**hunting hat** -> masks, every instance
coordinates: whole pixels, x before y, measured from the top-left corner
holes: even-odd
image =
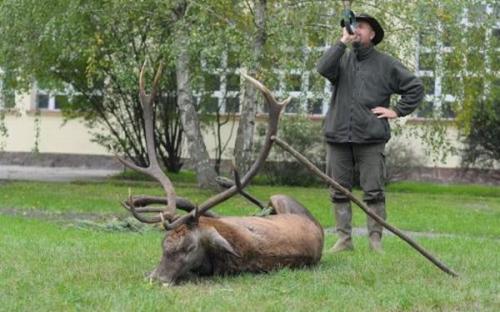
[[[355,16],[357,22],[362,21],[366,22],[371,26],[375,33],[375,35],[373,39],[372,40],[373,44],[376,45],[381,42],[384,36],[384,31],[382,27],[378,21],[373,17],[367,14],[363,13],[360,14]],[[345,26],[344,21],[342,18],[340,25],[343,27]]]

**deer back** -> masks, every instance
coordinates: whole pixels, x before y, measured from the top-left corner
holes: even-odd
[[[283,267],[300,267],[317,263],[321,257],[324,239],[323,230],[313,221],[303,215],[293,214],[278,214],[265,217],[228,217],[216,219],[210,218],[204,218],[200,225],[214,228],[228,243],[234,250],[236,254],[215,252],[210,254],[212,264],[215,273],[231,273],[247,271],[253,272],[268,271]]]

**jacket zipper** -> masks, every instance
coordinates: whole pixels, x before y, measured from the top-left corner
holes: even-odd
[[[349,120],[348,135],[348,142],[351,143],[352,143],[352,118],[353,110],[352,105],[354,104],[353,100],[351,103],[350,114]]]
[[[348,136],[348,142],[352,144],[352,133],[353,113],[353,107],[355,103],[356,84],[354,83],[353,83],[353,88],[351,96],[350,114],[349,117]],[[355,82],[358,72],[359,66],[355,60],[354,70],[354,74],[353,76]]]

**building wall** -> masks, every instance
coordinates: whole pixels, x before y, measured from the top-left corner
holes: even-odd
[[[39,116],[39,130],[38,149],[40,153],[54,153],[88,155],[104,155],[113,156],[102,147],[90,141],[92,137],[89,130],[82,121],[77,119],[65,122],[61,113],[57,111],[42,111]],[[6,113],[5,120],[8,131],[8,137],[3,139],[5,152],[30,152],[35,148],[36,127],[36,115],[33,109],[34,94],[17,95],[17,109]],[[425,167],[460,168],[460,157],[452,154],[443,161],[433,159],[433,155],[426,152],[428,148],[423,141],[408,133],[419,133],[426,124],[419,119],[408,117],[399,121],[403,126],[403,135],[394,136],[390,143],[411,150],[415,157],[419,159]],[[236,124],[229,123],[222,128],[223,143],[228,142],[224,155],[224,159],[231,159],[238,124],[236,119]],[[216,138],[214,125],[203,125],[204,140],[211,156],[215,157]],[[447,132],[447,138],[457,148],[461,148],[457,138],[457,130],[450,125]],[[258,123],[265,123],[265,117],[258,117]],[[321,122],[322,118],[315,116],[313,122]],[[183,156],[188,158],[187,152],[183,151]]]
[[[8,138],[2,138],[5,152],[31,152],[35,147],[35,141],[36,133],[39,132],[38,147],[39,153],[58,153],[75,154],[106,155],[108,154],[104,148],[95,143],[91,142],[91,135],[81,120],[70,120],[65,123],[61,112],[57,111],[42,111],[38,117],[33,108],[34,96],[31,92],[30,94],[16,95],[16,108],[5,113],[5,122],[8,133]],[[39,117],[39,123],[35,120]]]
[[[459,154],[450,152],[446,154],[446,158],[440,153],[446,150],[446,146],[437,146],[438,153],[433,152],[432,148],[429,143],[421,138],[430,131],[428,122],[424,119],[408,117],[397,121],[402,123],[402,129],[401,133],[394,131],[391,139],[387,145],[392,145],[397,149],[404,149],[410,152],[417,161],[419,166],[442,168],[459,168],[461,165],[461,158]],[[444,137],[444,141],[457,151],[461,150],[462,146],[457,128],[449,121],[442,121],[447,127]],[[394,128],[394,122],[392,122]]]

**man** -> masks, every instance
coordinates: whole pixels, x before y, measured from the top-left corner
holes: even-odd
[[[317,66],[318,72],[330,81],[333,87],[333,94],[330,107],[325,120],[325,133],[327,144],[327,174],[346,188],[352,190],[354,166],[358,164],[360,173],[360,183],[364,193],[363,199],[371,210],[382,218],[386,219],[384,190],[385,168],[384,150],[386,142],[390,139],[389,119],[405,116],[414,111],[424,95],[423,83],[396,59],[373,48],[384,38],[384,30],[376,19],[366,14],[361,14],[356,17],[357,25],[352,36],[344,27],[342,36],[320,59]],[[351,204],[348,198],[340,192],[332,190],[336,228],[339,238],[332,249],[333,253],[353,249],[351,234],[351,223],[352,215]],[[372,219],[368,217],[367,224],[370,248],[375,251],[382,252],[381,240],[383,227]],[[400,94],[401,98],[395,107],[390,108],[390,96],[394,94]],[[353,45],[351,50],[346,49],[348,43]]]

